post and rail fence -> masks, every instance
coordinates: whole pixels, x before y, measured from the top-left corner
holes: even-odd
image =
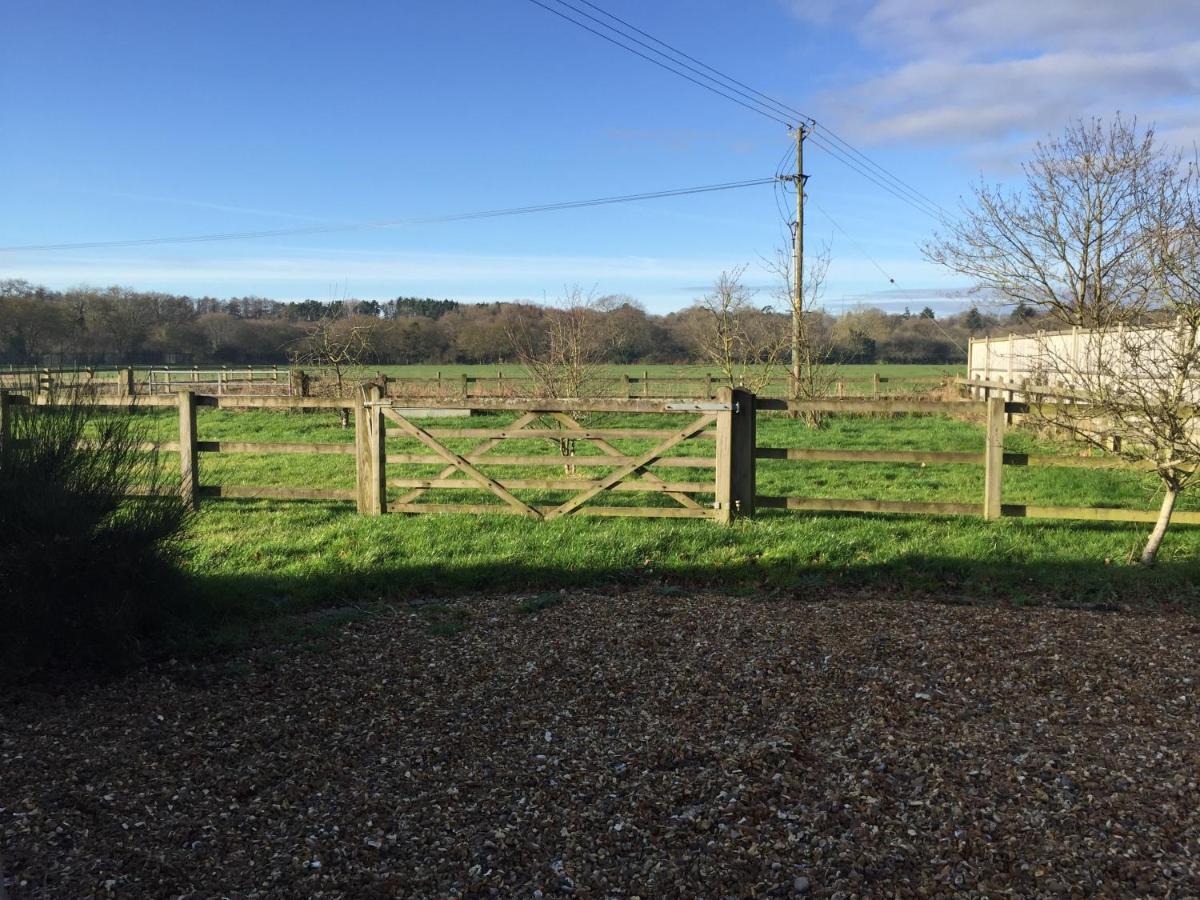
[[[228,395],[208,396],[189,390],[137,398],[134,405],[172,409],[178,417],[178,440],[144,445],[144,449],[179,454],[180,496],[193,507],[210,498],[353,501],[361,514],[504,513],[540,520],[579,515],[703,519],[723,523],[754,516],[758,510],[981,516],[988,521],[1006,517],[1153,522],[1158,511],[1091,507],[1067,507],[1004,503],[1003,478],[1006,467],[1139,468],[1112,458],[1028,454],[1003,451],[1008,417],[1028,412],[1029,406],[994,394],[987,399],[833,398],[799,401],[757,396],[739,389],[719,388],[714,399],[599,398],[586,400],[496,397],[472,399],[470,410],[516,417],[502,426],[440,428],[423,421],[434,404],[415,412],[372,383],[348,398]],[[980,466],[984,476],[983,494],[957,503],[758,494],[757,460]],[[757,424],[759,416],[799,412],[851,415],[947,415],[982,422],[985,444],[981,451],[818,449],[760,445]],[[351,410],[354,418],[353,442],[295,443],[205,440],[196,414],[202,408],[292,410],[310,409]],[[201,459],[212,454],[350,454],[355,460],[354,489],[205,484]],[[0,391],[0,447],[13,440],[12,418],[15,406],[55,406],[53,395]],[[98,394],[90,402],[104,406],[130,406],[128,397]],[[484,496],[467,502],[443,502],[441,495],[458,491]],[[623,414],[621,427],[596,424],[596,414]],[[1181,512],[1174,517],[1180,524],[1200,524],[1200,512]],[[654,417],[650,427],[629,427],[624,421],[642,415]],[[633,505],[634,494],[657,499],[658,505]]]
[[[338,380],[327,372],[278,365],[248,366],[124,366],[104,368],[54,369],[50,368],[0,369],[0,389],[19,390],[35,389],[44,394],[79,388],[126,397],[168,394],[189,390],[201,395],[329,396],[338,394]],[[365,382],[379,384],[384,396],[418,400],[440,400],[530,396],[538,385],[528,374],[512,374],[498,368],[495,375],[441,372],[423,377],[391,374],[359,366],[343,379],[343,391],[348,394]],[[715,400],[723,379],[715,374],[653,373],[647,369],[597,377],[590,393],[615,399],[690,399]],[[950,383],[951,375],[891,376],[877,371],[867,374],[836,373],[831,378],[827,389],[832,396],[878,398],[932,390]],[[771,378],[762,390],[763,395],[786,397],[792,388],[790,375]]]

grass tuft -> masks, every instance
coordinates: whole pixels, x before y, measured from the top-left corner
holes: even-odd
[[[534,614],[563,603],[565,598],[561,594],[555,593],[545,593],[522,599],[517,603],[517,611],[526,614]]]
[[[427,630],[432,636],[445,637],[456,635],[466,629],[470,619],[470,612],[460,607],[453,607],[441,604],[430,604],[421,607],[421,614],[426,623]]]

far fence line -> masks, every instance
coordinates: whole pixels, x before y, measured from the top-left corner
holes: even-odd
[[[96,395],[96,405],[165,407],[177,410],[179,440],[147,445],[143,449],[179,453],[181,496],[192,506],[209,497],[354,500],[360,514],[461,512],[516,514],[539,520],[575,515],[710,519],[721,523],[755,515],[757,509],[937,515],[979,515],[988,520],[1010,517],[1153,523],[1158,511],[1099,507],[1068,507],[1004,503],[1003,476],[1005,466],[1140,469],[1114,458],[1005,453],[1003,446],[1008,417],[1029,412],[1029,405],[992,396],[985,400],[939,400],[920,398],[789,400],[757,397],[743,390],[720,388],[716,400],[475,398],[468,406],[474,412],[515,414],[515,421],[481,428],[440,428],[420,424],[426,412],[461,407],[434,402],[417,414],[395,398],[384,398],[379,385],[370,385],[350,398],[200,396],[191,391],[142,397],[133,404],[125,397]],[[757,460],[925,465],[932,464],[983,466],[983,497],[937,502],[758,494]],[[946,415],[984,422],[984,448],[975,452],[818,449],[758,445],[757,414],[792,414],[806,411],[850,415]],[[226,409],[352,409],[355,423],[353,443],[275,443],[203,440],[198,433],[198,406]],[[355,457],[355,489],[202,484],[202,453],[343,454]],[[682,420],[682,427],[612,427],[587,424],[580,420],[593,413],[670,415]],[[13,404],[56,405],[54,397],[16,395],[0,390],[0,444],[9,442]],[[592,501],[630,492],[659,497],[669,505],[596,504]],[[487,502],[441,502],[437,491],[481,493]],[[1200,524],[1200,512],[1180,511],[1172,518],[1180,524]],[[710,476],[680,480],[672,470],[713,470]],[[528,477],[531,466],[557,470],[553,477]],[[654,441],[653,448],[620,446],[629,440]],[[450,445],[470,439],[471,449]]]
[[[527,395],[536,384],[532,377],[507,375],[500,369],[495,376],[459,374],[446,376],[440,371],[433,377],[392,376],[380,373],[377,379],[385,388],[388,396],[415,398],[434,398],[520,395],[523,390]],[[651,374],[650,370],[642,370],[641,375],[624,373],[617,377],[600,376],[594,380],[595,393],[602,396],[630,399],[646,398],[715,399],[718,391],[726,383],[720,376],[709,373],[698,375]],[[872,374],[831,376],[827,387],[830,395],[839,397],[854,396],[878,397],[908,390],[927,390],[949,383],[950,375],[884,376],[877,371]],[[786,397],[793,383],[789,374],[770,378],[765,386],[771,393]]]
[[[125,397],[171,394],[187,389],[204,396],[230,394],[308,397],[349,395],[363,384],[378,383],[385,396],[415,399],[466,399],[495,396],[527,396],[536,392],[537,382],[528,375],[507,375],[499,368],[495,376],[438,372],[430,377],[397,376],[362,366],[342,376],[340,392],[337,378],[327,370],[271,367],[121,367],[113,369],[35,369],[0,371],[0,389],[21,390],[35,386],[39,394],[81,387]],[[724,380],[711,372],[703,375],[652,374],[648,369],[639,374],[596,377],[591,392],[600,397],[625,398],[715,399]],[[824,389],[831,396],[872,398],[931,390],[949,384],[951,375],[887,376],[877,371],[870,374],[833,374]],[[792,386],[790,374],[772,377],[765,386],[767,396],[788,396]]]

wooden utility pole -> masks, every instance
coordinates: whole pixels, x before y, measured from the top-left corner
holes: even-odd
[[[796,218],[793,237],[793,282],[791,348],[792,396],[797,399],[800,395],[802,338],[804,303],[804,198],[806,177],[803,172],[803,159],[804,141],[809,129],[802,123],[798,123],[795,130],[796,144],[796,173],[794,177],[796,188]]]

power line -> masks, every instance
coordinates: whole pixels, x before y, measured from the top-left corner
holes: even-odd
[[[639,34],[668,49],[678,56],[693,62],[731,84],[742,88],[770,103],[785,113],[808,121],[810,125],[816,125],[815,120],[791,106],[744,83],[680,50],[672,45],[640,29],[623,19],[586,0],[577,0]]]
[[[534,4],[599,37],[693,83],[772,120],[790,126],[795,123],[791,119],[808,121],[810,127],[818,127],[816,120],[792,106],[752,87],[688,54],[588,0],[576,0],[623,27],[670,51],[673,56],[596,17],[565,0],[550,0],[618,35],[621,41],[539,0],[529,0]],[[835,159],[903,202],[934,218],[944,218],[948,213],[934,201],[876,162],[831,130],[820,126],[820,134],[828,136],[824,144],[818,144]],[[630,40],[656,56],[651,56],[623,42]],[[680,65],[706,81],[701,81],[681,70]],[[690,61],[713,75],[709,75],[684,61]],[[740,95],[741,99],[728,92]]]
[[[711,82],[717,83],[721,88],[735,93],[775,114],[781,114],[789,119],[794,117],[807,118],[796,110],[679,50],[596,5],[585,0],[580,1],[630,30],[671,51],[675,58],[577,7],[567,0],[552,0],[558,4],[616,34],[682,67]],[[701,69],[688,64],[685,60],[696,63]],[[702,69],[712,73],[718,78],[705,73]]]
[[[789,121],[739,99],[732,95],[686,74],[661,61],[639,51],[593,28],[538,0],[528,0],[533,4],[587,31],[636,55],[701,87],[786,126],[792,125]]]
[[[808,136],[817,146],[846,166],[915,209],[933,218],[941,220],[943,217],[938,208],[922,201],[910,198],[877,177],[864,167],[848,157],[827,141],[819,133],[813,132]]]
[[[949,212],[939,204],[880,165],[827,127],[821,126],[822,136],[826,136],[834,142],[844,147],[846,151],[889,180],[916,200],[934,208],[947,217]]]
[[[831,224],[851,242],[891,284],[895,284],[895,279],[867,252],[855,238],[851,235],[816,201],[809,198],[809,201],[829,220]]]
[[[795,237],[791,231],[794,222],[784,206],[784,202],[787,198],[786,181],[783,173],[784,167],[788,165],[795,152],[795,148],[790,142],[775,169],[775,188],[773,192],[774,199],[781,222],[781,237],[790,241]]]
[[[0,247],[0,252],[25,252],[75,250],[227,241],[273,237],[335,233],[389,228],[422,224],[434,224],[574,209],[729,190],[775,183],[775,178],[759,178],[724,183],[615,196],[438,216],[321,226],[309,226],[280,229],[203,234],[199,235],[15,246]]]

